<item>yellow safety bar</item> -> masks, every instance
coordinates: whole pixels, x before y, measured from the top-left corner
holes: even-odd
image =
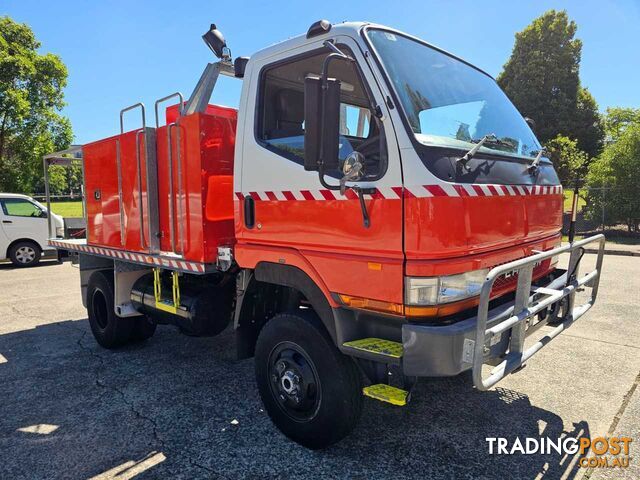
[[[180,304],[179,272],[175,271],[172,271],[172,292],[173,300],[172,304],[169,300],[164,300],[162,297],[161,272],[161,268],[153,268],[154,276],[154,292],[156,308],[160,310],[175,314]]]

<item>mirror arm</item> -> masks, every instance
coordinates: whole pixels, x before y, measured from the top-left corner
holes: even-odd
[[[358,195],[363,218],[363,223],[365,228],[370,228],[370,220],[367,209],[364,197],[365,193],[371,195],[375,194],[376,190],[375,188],[364,188],[356,186],[355,187],[351,187]]]
[[[332,50],[332,53],[328,54],[323,61],[322,74],[322,103],[321,118],[324,118],[325,114],[325,108],[326,104],[325,100],[325,96],[327,89],[327,82],[330,64],[333,59],[340,59],[354,62],[355,60],[345,54],[336,47],[332,41],[327,40],[322,44],[328,49]],[[341,187],[332,186],[326,183],[324,179],[324,152],[322,141],[320,145],[318,168],[320,183],[326,188],[330,190],[337,190]],[[324,138],[324,121],[321,126],[320,138]]]
[[[324,177],[325,177],[324,168],[322,164],[320,164],[318,172],[320,182],[323,187],[329,190],[340,190],[340,186],[338,185],[331,185],[327,183]]]
[[[330,62],[335,59],[340,59],[353,62],[356,60],[348,56],[338,49],[332,41],[327,40],[322,44],[333,52],[326,56],[323,62],[322,73],[322,80],[323,96],[321,117],[324,118],[326,102],[324,100],[324,96],[327,89],[327,81]],[[358,196],[363,218],[363,223],[366,229],[370,227],[370,221],[364,197],[365,194],[375,194],[376,188],[362,188],[357,186],[353,186],[348,188],[350,188],[356,192]],[[320,184],[329,190],[341,190],[341,186],[328,184],[325,179],[324,166],[324,154],[321,143],[319,155],[320,159],[318,163],[318,171]],[[323,123],[320,138],[324,138],[324,125]]]

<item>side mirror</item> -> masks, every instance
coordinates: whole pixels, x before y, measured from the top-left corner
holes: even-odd
[[[363,177],[364,173],[365,158],[363,154],[357,151],[354,151],[347,156],[342,164],[342,170],[343,176],[340,181],[340,191],[341,195],[345,195],[346,187],[346,183],[349,181],[358,181]]]
[[[305,125],[304,146],[304,168],[308,171],[325,171],[338,169],[339,165],[338,153],[339,149],[340,95],[340,81],[334,78],[326,78],[326,88],[323,90],[323,79],[316,77],[306,77],[304,85],[304,121]]]

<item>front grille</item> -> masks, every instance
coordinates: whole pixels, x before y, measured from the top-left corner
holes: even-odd
[[[518,276],[518,272],[513,272],[512,274],[506,273],[496,278],[492,288],[492,293],[496,293],[501,292],[515,290],[517,284]],[[547,259],[542,261],[534,267],[532,279],[535,279],[543,273],[548,270],[551,259]],[[519,259],[516,259],[494,265],[493,268]],[[525,256],[520,258],[526,258]]]

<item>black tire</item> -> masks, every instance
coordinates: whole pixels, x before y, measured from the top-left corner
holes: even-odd
[[[361,379],[357,367],[352,359],[344,355],[336,348],[315,312],[301,311],[278,314],[269,321],[260,332],[255,349],[255,369],[257,385],[265,408],[275,425],[292,440],[310,449],[319,449],[332,445],[347,436],[356,426],[362,410]]]
[[[98,344],[107,349],[117,348],[129,342],[135,322],[133,318],[119,318],[114,311],[114,284],[112,271],[99,271],[92,274],[89,280],[87,290],[87,307],[90,326],[93,334]]]
[[[156,331],[157,323],[151,318],[147,316],[143,316],[132,319],[133,325],[131,335],[131,342],[141,342],[146,340],[152,337]]]
[[[42,252],[38,244],[31,241],[20,241],[10,247],[9,257],[14,266],[22,268],[31,267],[37,265],[41,258]]]

